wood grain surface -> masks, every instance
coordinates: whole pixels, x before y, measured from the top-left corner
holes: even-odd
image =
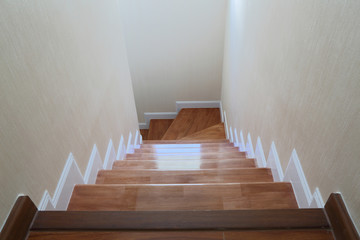
[[[150,122],[149,126],[149,130],[147,140],[161,140],[164,135],[174,120],[175,119],[151,119]]]

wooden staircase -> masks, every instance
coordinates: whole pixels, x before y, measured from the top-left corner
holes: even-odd
[[[140,149],[136,149],[133,154],[127,154],[125,159],[114,163],[112,170],[100,170],[95,184],[75,186],[67,211],[63,212],[38,212],[30,224],[30,232],[27,239],[35,240],[40,239],[95,239],[99,240],[106,239],[140,240],[149,239],[208,239],[225,240],[241,239],[245,240],[256,239],[315,239],[324,240],[335,239],[324,209],[298,209],[291,183],[283,182],[274,182],[270,168],[257,168],[255,159],[247,158],[245,153],[240,151],[225,139],[224,127],[220,120],[220,109],[182,109],[175,120],[157,120],[151,122],[147,137]]]

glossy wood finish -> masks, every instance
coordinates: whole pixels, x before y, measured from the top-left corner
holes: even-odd
[[[224,126],[223,122],[205,129],[192,134],[181,139],[183,140],[194,140],[213,139],[226,139]]]
[[[0,234],[0,240],[22,240],[26,239],[28,233],[30,228],[31,223],[36,215],[38,209],[32,201],[28,196],[21,196],[17,198],[17,199],[6,221]]]
[[[242,210],[200,211],[40,211],[36,217],[32,226],[31,231],[38,231],[59,230],[67,231],[71,230],[75,231],[80,230],[137,230],[141,231],[148,230],[165,230],[169,231],[188,230],[216,230],[220,229],[228,231],[231,230],[257,230],[280,229],[329,229],[330,227],[323,209],[273,209],[269,210]]]
[[[198,148],[217,147],[234,147],[234,145],[233,144],[228,142],[212,143],[188,143],[184,142],[186,143],[172,143],[174,144],[169,143],[165,144],[166,143],[158,144],[142,144],[140,148],[141,149],[146,149],[150,148],[154,149],[171,148]],[[165,141],[163,142],[167,142],[169,141]]]
[[[216,143],[229,143],[229,141],[225,139],[217,139],[191,140],[184,140],[178,139],[180,140],[147,140],[142,143],[147,144],[192,144],[190,143],[197,144]]]
[[[169,148],[143,148],[135,149],[135,153],[141,153],[164,154],[168,153],[172,154],[177,153],[177,154],[186,153],[203,153],[210,152],[214,153],[219,152],[239,152],[239,148],[231,146],[222,147],[216,146],[212,147],[185,147],[181,148],[177,147],[172,148],[168,147]]]
[[[173,185],[122,185],[112,184],[108,185],[104,184],[98,185],[76,185],[73,192],[68,208],[68,210],[74,211],[81,210],[99,210],[122,211],[147,211],[154,210],[158,211],[185,210],[226,210],[249,209],[276,209],[297,208],[297,204],[290,183],[249,183],[237,184],[223,184]]]
[[[181,109],[176,118],[162,138],[162,140],[172,140],[179,139],[217,124],[221,123],[220,112],[219,108],[187,108],[185,109]]]
[[[161,140],[164,135],[174,120],[175,119],[152,119],[150,120],[148,136],[147,140]]]
[[[334,234],[337,240],[359,240],[360,238],[355,227],[347,210],[344,202],[340,194],[336,193],[332,193],[329,198],[325,205],[325,210],[333,229]]]
[[[96,184],[185,184],[208,183],[230,183],[273,182],[273,178],[271,173],[271,169],[265,168],[243,168],[241,169],[224,169],[202,170],[184,170],[180,171],[178,170],[172,171],[150,170],[138,170],[134,171],[124,170],[105,170],[99,171],[96,182]]]
[[[85,239],[90,240],[106,240],[110,239],[115,240],[149,240],[160,239],[158,240],[167,239],[178,239],[209,240],[286,240],[333,240],[330,230],[273,230],[271,231],[145,231],[139,232],[129,231],[107,232],[82,232],[78,231],[62,232],[32,232],[30,235],[29,240],[60,240],[64,239],[71,240],[81,240]]]
[[[246,159],[240,160],[236,159],[224,160],[216,160],[188,160],[184,161],[172,160],[163,160],[165,161],[157,160],[127,160],[115,161],[113,165],[113,170],[138,169],[147,169],[170,170],[183,170],[190,169],[188,170],[207,169],[217,169],[240,168],[247,168],[256,167],[254,159]]]
[[[183,154],[169,153],[162,154],[140,153],[128,154],[126,155],[125,160],[132,160],[130,159],[139,160],[185,160],[190,159],[194,160],[207,159],[243,159],[247,158],[245,152],[214,152],[216,153],[210,152],[206,152],[204,153],[181,153]]]
[[[145,140],[147,140],[149,129],[140,129],[140,134],[142,135],[142,139]]]

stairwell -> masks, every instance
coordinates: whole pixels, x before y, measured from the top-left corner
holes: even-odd
[[[67,211],[38,211],[32,202],[25,196],[16,203],[27,208],[20,208],[22,212],[34,214],[34,219],[27,219],[30,231],[26,239],[36,240],[41,239],[95,239],[99,240],[112,239],[138,240],[151,239],[207,239],[226,240],[241,239],[245,240],[262,239],[317,239],[321,240],[340,239],[356,239],[341,236],[334,238],[333,229],[329,223],[329,218],[333,219],[338,217],[335,202],[341,202],[336,194],[331,196],[326,208],[333,210],[329,213],[324,209],[299,209],[296,200],[291,183],[285,182],[274,182],[270,168],[257,168],[255,159],[247,158],[245,152],[241,152],[226,139],[224,126],[221,122],[219,109],[198,109],[182,109],[174,120],[151,120],[149,131],[143,131],[145,141],[133,154],[127,154],[125,159],[114,162],[112,170],[102,170],[98,172],[96,184],[75,185]]]

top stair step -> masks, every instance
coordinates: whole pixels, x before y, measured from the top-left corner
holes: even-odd
[[[147,140],[161,140],[163,136],[166,132],[172,123],[173,121],[173,119],[151,119],[150,121],[148,134],[147,136]]]
[[[184,140],[178,139],[180,140],[145,140],[144,139],[143,144],[218,144],[225,143],[230,144],[230,142],[226,139],[212,139],[194,140]]]
[[[171,125],[164,135],[162,140],[173,140],[180,139],[187,136],[195,133],[217,124],[221,123],[220,112],[219,108],[188,108],[184,109],[181,109],[176,118]]]
[[[214,139],[226,139],[225,132],[224,123],[220,123],[215,125],[187,136],[181,139],[182,140],[195,140]]]

